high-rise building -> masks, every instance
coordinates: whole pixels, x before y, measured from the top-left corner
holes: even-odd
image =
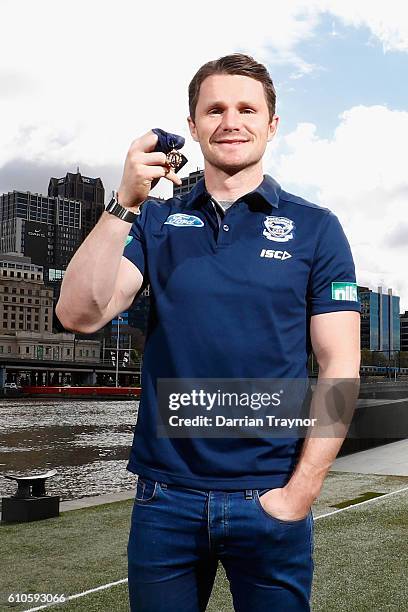
[[[104,210],[104,204],[105,192],[103,184],[100,178],[83,177],[78,168],[76,174],[68,172],[65,177],[59,178],[51,177],[48,188],[48,196],[58,197],[79,201],[81,202],[81,217],[82,239],[83,241],[96,224]]]
[[[18,191],[14,190],[0,196],[0,253],[10,253],[30,257],[33,263],[42,266],[44,270],[44,279],[47,283],[49,269],[58,270],[64,270],[71,257],[81,242],[81,202],[67,198],[46,196],[36,193]]]
[[[81,201],[68,199],[58,196],[54,197],[46,196],[36,193],[15,191],[0,196],[0,254],[11,254],[29,257],[34,265],[41,266],[43,278],[46,285],[52,287],[54,306],[58,299],[62,277],[69,262],[82,240],[81,219]],[[62,331],[52,309],[53,328],[57,327]]]
[[[45,284],[54,288],[54,304],[58,300],[61,283],[66,267],[79,246],[95,225],[104,209],[104,189],[101,179],[82,176],[78,170],[76,174],[68,172],[64,178],[50,178],[47,196],[36,193],[15,191],[0,196],[0,253],[8,253],[30,257],[33,264],[42,265]],[[54,317],[54,327],[62,331],[59,321]]]
[[[400,315],[400,350],[408,352],[408,311],[406,311]]]
[[[377,292],[372,291],[367,287],[358,287],[358,296],[361,303],[361,348],[373,351],[379,351],[390,356],[396,351],[400,351],[400,297],[392,294],[392,290],[390,287],[387,294],[383,293],[382,287],[380,285]]]

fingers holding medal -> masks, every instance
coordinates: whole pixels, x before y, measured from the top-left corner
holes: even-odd
[[[165,131],[159,128],[153,128],[152,131],[158,138],[155,150],[165,153],[166,157],[166,166],[171,169],[176,173],[188,162],[187,158],[177,150],[184,146],[185,140],[182,136]]]
[[[150,190],[154,188],[162,177],[166,178],[177,186],[182,186],[182,181],[176,174],[188,161],[186,157],[177,150],[184,145],[184,138],[176,134],[171,134],[156,127],[132,142],[126,157],[123,174],[118,193],[122,205],[129,207],[137,206],[146,199]]]

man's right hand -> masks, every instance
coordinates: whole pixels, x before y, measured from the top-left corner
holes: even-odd
[[[151,130],[146,133],[132,142],[126,157],[121,183],[118,192],[118,200],[121,205],[127,208],[134,209],[138,209],[142,202],[147,198],[149,193],[162,177],[166,178],[178,186],[182,184],[181,180],[167,163],[166,158],[166,154],[162,152],[154,152],[159,137]]]

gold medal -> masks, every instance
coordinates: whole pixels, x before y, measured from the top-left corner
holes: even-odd
[[[172,144],[172,149],[166,156],[166,158],[167,164],[175,170],[179,167],[183,160],[181,154],[174,148],[174,144]]]

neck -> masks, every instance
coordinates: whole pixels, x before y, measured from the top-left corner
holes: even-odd
[[[218,200],[236,201],[240,197],[255,189],[260,185],[264,177],[261,163],[243,169],[232,175],[218,168],[213,166],[206,161],[204,172],[205,184],[208,192]]]

